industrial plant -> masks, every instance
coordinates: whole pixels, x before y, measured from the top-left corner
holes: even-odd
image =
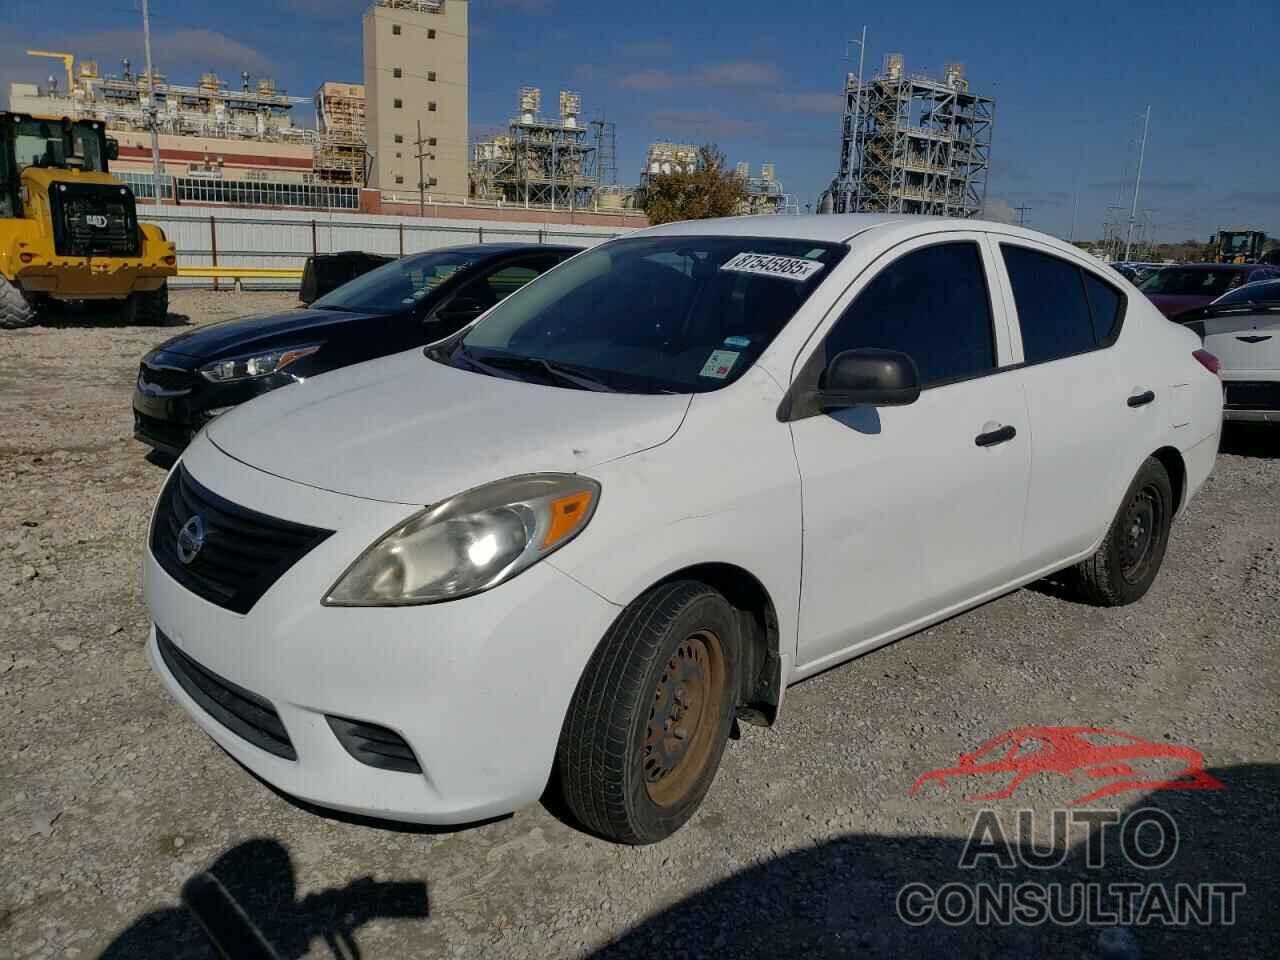
[[[879,212],[974,217],[983,209],[990,163],[995,100],[970,92],[963,65],[947,64],[942,80],[906,72],[903,54],[887,55],[880,75],[866,83],[852,73],[846,79],[839,172],[819,205],[824,212]]]
[[[586,114],[581,93],[562,89],[544,114],[540,87],[520,87],[515,113],[497,133],[471,137],[468,5],[464,0],[371,0],[362,18],[363,81],[327,80],[309,98],[292,95],[271,77],[242,73],[232,81],[206,71],[192,82],[137,68],[126,58],[113,73],[72,52],[31,50],[32,57],[51,58],[58,66],[44,84],[14,83],[9,90],[11,111],[102,121],[120,148],[112,169],[143,199],[156,197],[157,166],[160,199],[173,202],[326,209],[419,211],[464,205],[623,214],[636,208],[651,177],[696,167],[698,146],[661,140],[650,145],[637,180],[619,183],[616,123],[602,116]],[[750,164],[740,161],[734,169],[746,186],[740,213],[799,212],[768,161],[753,175]],[[295,110],[306,103],[314,108],[314,125],[295,121]],[[153,160],[153,134],[158,148],[158,165]]]

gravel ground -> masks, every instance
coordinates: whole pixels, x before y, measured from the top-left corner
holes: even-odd
[[[1228,431],[1215,474],[1177,525],[1163,571],[1148,598],[1131,608],[1103,612],[1057,598],[1051,585],[1023,590],[793,688],[775,729],[743,727],[701,812],[674,839],[636,850],[600,842],[565,823],[553,803],[456,831],[412,830],[318,814],[277,795],[226,757],[170,702],[146,665],[139,563],[148,515],[165,473],[131,437],[130,394],[139,357],[165,330],[68,322],[0,336],[0,838],[0,957],[208,957],[197,925],[177,904],[181,883],[210,865],[286,957],[329,957],[354,944],[362,957],[647,955],[952,955],[1004,957],[1279,956],[1280,721],[1276,640],[1280,618],[1280,431]],[[1082,832],[1071,833],[1065,863],[1048,871],[959,868],[960,851],[979,808],[967,783],[908,795],[916,778],[1014,726],[1091,724],[1198,749],[1226,790],[1125,792],[1101,805],[1160,807],[1175,816],[1181,844],[1171,864],[1144,874],[1122,864],[1114,848],[1102,870],[1084,863]],[[908,926],[895,915],[895,893],[908,882],[1078,882],[1121,879],[1158,883],[1244,882],[1234,926],[1140,927],[1105,934],[1083,926]],[[197,323],[289,304],[289,294],[187,293],[174,295],[175,321]],[[1060,777],[1037,777],[1008,800],[990,802],[1008,825],[1021,807],[1038,811],[1035,836],[1044,839],[1049,811],[1094,788]]]

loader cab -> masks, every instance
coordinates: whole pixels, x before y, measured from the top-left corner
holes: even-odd
[[[118,153],[117,142],[106,136],[105,125],[99,121],[47,118],[0,112],[0,218],[22,217],[21,175],[26,169],[59,170],[104,174],[109,172],[109,163]]]

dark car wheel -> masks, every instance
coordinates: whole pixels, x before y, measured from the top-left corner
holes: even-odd
[[[558,766],[565,803],[583,826],[602,837],[629,844],[650,844],[673,834],[694,814],[714,779],[731,728],[739,685],[739,637],[735,610],[718,592],[698,581],[679,581],[660,585],[639,598],[619,616],[592,657],[578,685],[567,716],[558,752]]]
[[[126,313],[130,316],[133,323],[152,326],[167,326],[169,315],[168,309],[169,303],[167,284],[154,291],[145,291],[132,294],[126,306]]]
[[[1137,473],[1107,534],[1095,554],[1074,568],[1075,579],[1081,599],[1100,606],[1117,606],[1133,603],[1146,594],[1160,569],[1167,546],[1174,508],[1172,486],[1166,469],[1157,459],[1148,458]]]

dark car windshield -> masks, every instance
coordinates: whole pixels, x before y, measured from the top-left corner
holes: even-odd
[[[377,268],[339,287],[310,305],[314,309],[344,310],[386,314],[396,313],[412,308],[455,273],[482,258],[484,253],[472,250],[455,250],[409,256]]]
[[[1273,303],[1280,302],[1280,279],[1250,283],[1226,294],[1214,302],[1214,308],[1244,305],[1254,303]]]
[[[1245,272],[1236,269],[1188,268],[1166,267],[1150,277],[1141,284],[1139,289],[1146,294],[1180,295],[1216,297],[1244,282]]]
[[[704,392],[717,389],[739,378],[755,361],[847,251],[844,246],[809,241],[745,237],[667,236],[616,240],[575,257],[503,301],[464,337],[450,357],[479,369],[492,369],[494,360],[513,368],[512,358],[534,358],[587,376],[611,389],[626,392]]]

